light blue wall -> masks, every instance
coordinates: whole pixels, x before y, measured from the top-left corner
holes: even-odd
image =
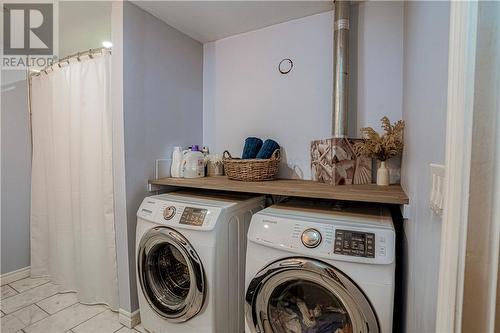
[[[128,268],[129,276],[119,276],[120,283],[121,308],[131,312],[138,308],[136,284],[135,255],[135,237],[136,213],[141,201],[149,194],[146,190],[147,180],[154,177],[154,160],[169,158],[174,146],[185,146],[202,143],[202,132],[203,48],[202,44],[185,35],[129,2],[124,2],[124,9],[123,51],[124,109],[125,159],[127,215],[127,253],[118,253],[118,255],[128,255],[130,264]],[[125,271],[119,267],[120,272]]]
[[[405,149],[403,159],[402,182],[410,201],[410,217],[405,223],[405,232],[407,240],[407,251],[405,260],[406,270],[406,333],[435,332],[435,324],[441,236],[441,219],[433,214],[429,205],[431,182],[429,163],[444,164],[446,119],[449,24],[449,3],[436,1],[406,1],[404,11],[404,39],[403,80],[403,117],[406,122],[405,139]]]
[[[5,70],[2,74],[1,97],[1,274],[21,269],[30,265],[30,199],[31,155],[27,99],[27,89],[26,80],[7,81]],[[19,78],[22,78],[24,73],[20,73]],[[10,73],[9,78],[14,74]]]

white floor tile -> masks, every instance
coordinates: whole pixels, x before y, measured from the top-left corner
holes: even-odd
[[[44,284],[50,281],[48,278],[26,278],[11,283],[10,286],[20,293]]]
[[[133,328],[139,332],[144,333],[149,333],[141,326],[143,325],[138,325]]]
[[[1,296],[0,297],[2,300],[15,295],[19,293],[18,292],[8,285],[5,285],[0,287],[1,292]]]
[[[102,333],[112,333],[118,330],[122,327],[118,320],[118,313],[112,312],[110,309],[92,318],[76,327],[72,329],[73,332],[78,333],[93,333],[97,332]]]
[[[36,305],[30,305],[11,314],[13,315],[21,321],[24,325],[24,326],[28,326],[35,323],[36,322],[45,318],[49,315],[46,313]]]
[[[24,331],[27,333],[63,333],[106,310],[106,307],[102,305],[98,305],[88,306],[77,303],[32,325],[25,328]]]
[[[28,290],[24,292],[8,298],[2,301],[0,305],[1,309],[0,310],[7,314],[11,313],[29,305],[33,304],[53,295],[57,294],[58,290],[58,286],[48,283]]]
[[[76,303],[77,303],[77,298],[76,293],[65,293],[61,294],[57,294],[41,301],[37,303],[38,306],[50,314],[54,314],[55,313]]]
[[[136,333],[139,332],[133,329],[131,329],[127,327],[123,327],[119,330],[115,332],[118,333]]]
[[[26,326],[18,319],[18,318],[11,314],[12,315],[7,315],[2,318],[1,321],[1,327],[0,331],[3,333],[14,333],[20,330]]]

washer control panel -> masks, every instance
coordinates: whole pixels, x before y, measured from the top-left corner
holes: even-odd
[[[375,258],[375,234],[366,232],[358,232],[340,229],[336,229],[335,234],[334,254],[348,255],[371,258]]]
[[[195,226],[199,226],[203,225],[204,220],[207,213],[207,209],[196,208],[190,207],[185,207],[185,208],[180,219],[180,224],[183,224]]]
[[[300,256],[307,256],[353,262],[376,264],[391,264],[395,257],[395,233],[391,225],[373,225],[348,222],[340,220],[313,219],[308,217],[299,219],[295,218],[269,215],[259,212],[253,216],[248,233],[248,240],[290,252]]]

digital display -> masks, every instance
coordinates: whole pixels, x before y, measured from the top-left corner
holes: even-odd
[[[190,207],[186,207],[184,210],[179,223],[182,224],[197,226],[201,226],[203,224],[205,217],[207,213],[207,209],[203,209]]]
[[[355,256],[373,258],[375,257],[375,233],[364,233],[345,230],[336,230],[335,235],[335,242],[334,253],[338,254]]]

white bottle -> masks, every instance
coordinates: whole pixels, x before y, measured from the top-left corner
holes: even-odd
[[[174,149],[172,155],[171,173],[171,177],[177,178],[182,177],[182,168],[183,156],[182,147],[174,147]]]
[[[205,158],[203,153],[199,151],[198,146],[194,145],[191,150],[187,152],[184,156],[182,165],[183,173],[183,178],[200,178],[205,176]]]

